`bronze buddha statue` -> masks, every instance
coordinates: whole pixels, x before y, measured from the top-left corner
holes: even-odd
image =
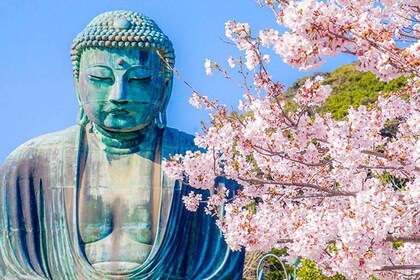
[[[189,192],[190,187],[166,177],[161,168],[161,161],[170,155],[195,149],[192,136],[166,126],[166,109],[172,90],[172,68],[175,58],[172,44],[156,23],[146,16],[130,11],[113,11],[98,15],[75,39],[71,50],[76,91],[80,106],[79,124],[64,130],[35,138],[22,145],[10,155],[0,170],[0,278],[5,279],[241,279],[244,253],[230,251],[212,218],[200,210],[195,213],[187,211],[182,204],[182,196]],[[238,185],[219,179],[233,191]],[[203,190],[203,196],[209,195]]]

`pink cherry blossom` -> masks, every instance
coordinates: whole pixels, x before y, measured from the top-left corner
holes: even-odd
[[[215,71],[232,81],[244,92],[237,110],[228,110],[226,106],[195,92],[189,101],[193,106],[211,111],[211,125],[200,135],[196,135],[195,144],[204,150],[174,156],[162,163],[169,179],[180,180],[196,188],[210,191],[210,198],[204,202],[200,194],[191,193],[182,199],[188,210],[196,211],[201,201],[207,214],[218,216],[217,224],[231,250],[265,250],[288,247],[287,261],[299,257],[314,260],[327,276],[340,273],[351,279],[371,279],[372,275],[381,279],[411,279],[420,272],[420,43],[419,7],[416,0],[387,0],[378,2],[362,0],[319,1],[315,0],[287,1],[258,0],[258,4],[273,11],[275,24],[281,25],[277,30],[271,27],[254,32],[248,23],[229,21],[225,22],[225,35],[243,53],[243,57],[228,57],[227,65],[242,76],[243,83],[239,82],[217,63],[206,59],[205,65],[206,73],[210,75]],[[385,82],[403,76],[408,77],[407,85],[395,92],[381,93],[375,104],[350,108],[344,120],[334,120],[331,115],[318,110],[333,90],[321,77],[306,81],[293,98],[295,107],[290,108],[290,101],[284,95],[284,86],[273,77],[266,67],[270,60],[267,48],[289,65],[303,70],[316,68],[328,58],[343,53],[354,55],[359,71],[370,71]],[[228,190],[223,185],[215,186],[218,176],[234,179],[243,187],[228,200]],[[401,242],[398,248],[392,247],[395,241]],[[393,127],[394,134],[383,133]]]
[[[228,61],[228,65],[229,63],[230,68],[234,68],[235,66],[235,62],[232,56],[229,56]]]
[[[202,200],[202,194],[195,194],[194,192],[190,192],[188,196],[183,196],[182,199],[187,209],[191,211],[196,211],[198,208],[199,204]]]
[[[213,69],[211,63],[212,62],[208,59],[206,59],[204,64],[205,70],[207,75],[212,75],[213,73]]]

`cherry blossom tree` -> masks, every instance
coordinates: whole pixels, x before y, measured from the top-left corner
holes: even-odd
[[[383,279],[399,279],[420,276],[420,69],[420,8],[417,0],[338,0],[316,1],[259,0],[260,6],[271,9],[276,22],[288,30],[284,32],[272,29],[261,30],[255,36],[247,23],[228,21],[225,26],[226,36],[244,53],[244,57],[229,57],[226,69],[210,59],[205,62],[206,74],[219,73],[238,84],[244,94],[237,109],[232,110],[194,91],[190,103],[197,107],[211,110],[211,125],[195,138],[195,144],[204,150],[174,156],[164,163],[166,171],[172,178],[182,180],[198,189],[214,189],[213,195],[204,202],[200,194],[191,193],[183,199],[187,208],[193,211],[202,203],[209,214],[218,216],[218,225],[231,249],[264,250],[288,247],[288,261],[299,257],[314,260],[327,276],[340,273],[351,279],[370,279],[371,275]],[[336,120],[329,114],[318,110],[333,90],[320,77],[306,81],[293,98],[297,108],[289,108],[290,101],[284,95],[284,86],[274,79],[266,68],[270,62],[269,49],[290,65],[304,70],[316,68],[327,58],[343,53],[355,55],[359,71],[370,71],[385,82],[406,75],[408,84],[395,93],[381,94],[375,105],[350,108],[346,119]],[[222,184],[214,185],[217,176],[236,180],[243,187],[237,194],[230,194]],[[231,74],[233,70],[243,76],[243,82],[238,82]],[[397,128],[393,135],[385,134],[383,130],[390,126]],[[246,81],[250,74],[253,82]]]

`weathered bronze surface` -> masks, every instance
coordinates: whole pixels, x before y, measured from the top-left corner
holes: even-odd
[[[72,57],[76,91],[80,106],[79,124],[62,131],[38,137],[22,145],[9,156],[0,172],[0,279],[241,279],[244,253],[233,253],[227,247],[212,218],[200,210],[196,213],[187,212],[180,199],[190,191],[190,187],[169,179],[162,173],[161,164],[163,158],[195,148],[192,136],[166,127],[166,108],[172,89],[172,72],[170,68],[174,63],[172,44],[152,20],[138,13],[126,11],[115,11],[102,14],[95,18],[75,40],[72,47]],[[237,187],[235,183],[220,180],[233,191]],[[209,192],[203,192],[204,199]]]

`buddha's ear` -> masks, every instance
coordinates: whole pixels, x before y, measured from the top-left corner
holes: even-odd
[[[166,88],[165,89],[164,95],[164,99],[162,103],[161,112],[166,111],[171,95],[173,86],[173,79],[172,77],[165,81]]]
[[[84,111],[84,108],[83,108],[81,99],[80,94],[80,90],[78,80],[78,78],[75,78],[74,81],[74,86],[78,102],[79,108],[78,120],[77,120],[80,125],[85,125],[88,121],[88,119]]]
[[[75,91],[79,106],[81,107],[82,105],[80,94],[79,82],[79,78],[77,77],[75,77],[74,80],[74,85]]]
[[[165,90],[164,95],[160,109],[159,114],[156,120],[158,122],[156,122],[159,127],[162,128],[166,127],[167,124],[166,111],[171,95],[172,91],[173,81],[172,77],[165,81]]]

